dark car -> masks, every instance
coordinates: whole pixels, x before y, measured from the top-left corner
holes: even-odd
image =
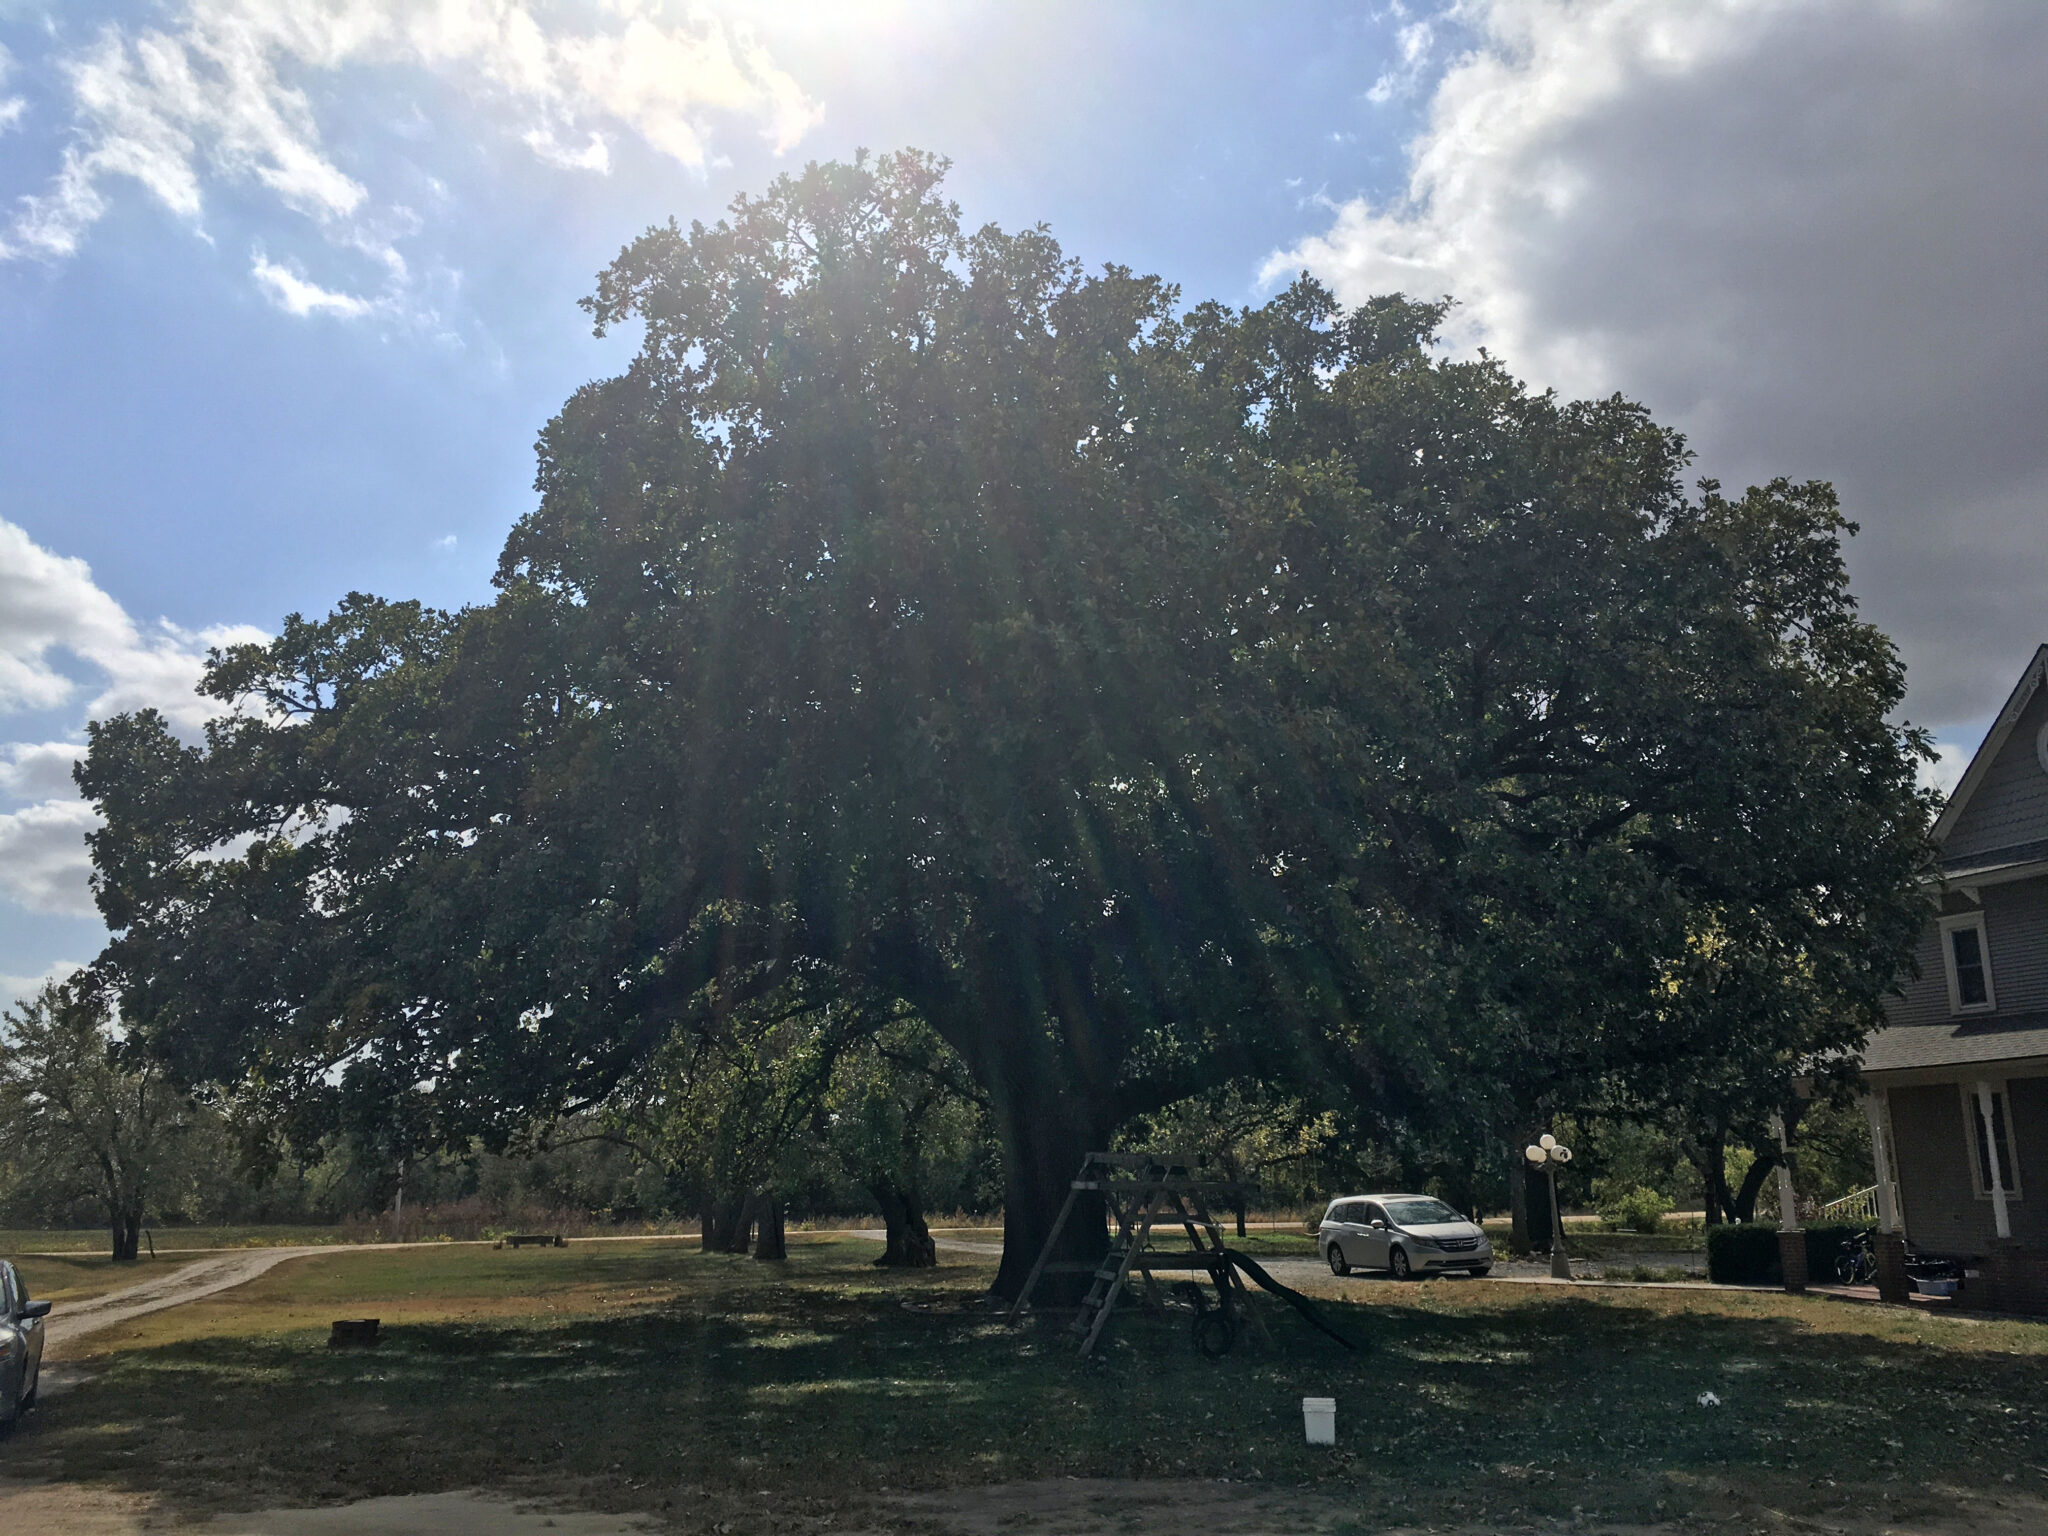
[[[0,1432],[13,1426],[22,1411],[35,1405],[44,1340],[44,1318],[50,1313],[52,1303],[31,1301],[17,1269],[9,1262],[0,1261]]]

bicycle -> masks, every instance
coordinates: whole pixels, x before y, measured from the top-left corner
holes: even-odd
[[[1876,1275],[1875,1240],[1876,1229],[1872,1227],[1843,1242],[1840,1253],[1835,1264],[1835,1272],[1838,1283],[1845,1285],[1866,1285],[1874,1283]]]

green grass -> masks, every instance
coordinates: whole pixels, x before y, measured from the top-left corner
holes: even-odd
[[[1013,1327],[976,1302],[991,1270],[950,1260],[939,1272],[877,1272],[870,1241],[794,1239],[786,1267],[694,1252],[690,1244],[599,1244],[514,1252],[475,1247],[348,1253],[289,1263],[252,1285],[89,1337],[88,1378],[56,1397],[8,1447],[9,1472],[154,1492],[183,1512],[465,1487],[560,1493],[615,1509],[831,1511],[859,1493],[1069,1475],[1245,1479],[1345,1493],[1368,1483],[1382,1515],[1426,1509],[1446,1523],[1588,1515],[1619,1519],[1774,1510],[1865,1523],[2012,1493],[2007,1473],[2040,1493],[2048,1424],[2048,1329],[1757,1293],[1590,1291],[1453,1282],[1355,1287],[1328,1311],[1371,1350],[1349,1356],[1260,1297],[1275,1339],[1211,1362],[1190,1348],[1186,1313],[1120,1312],[1099,1359],[1080,1361],[1060,1318]],[[1339,1399],[1339,1449],[1319,1452],[1302,1444],[1300,1397]],[[327,1321],[378,1315],[390,1337],[376,1352],[328,1352]]]
[[[1612,1281],[1673,1283],[1698,1278],[1697,1272],[1674,1266],[1655,1267],[1651,1266],[1634,1265],[1626,1267],[1608,1267],[1601,1272],[1600,1278]]]
[[[87,1299],[148,1279],[151,1271],[147,1264],[116,1265],[107,1254],[69,1254],[58,1256],[15,1257],[14,1261],[32,1299],[50,1300],[60,1305]]]
[[[346,1244],[354,1239],[337,1226],[246,1225],[242,1226],[185,1226],[152,1228],[150,1236],[158,1253],[171,1250],[280,1246]],[[104,1251],[110,1248],[110,1235],[105,1228],[79,1229],[0,1229],[0,1255],[14,1257],[26,1253],[60,1253]]]

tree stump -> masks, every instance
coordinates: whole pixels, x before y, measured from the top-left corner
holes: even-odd
[[[380,1320],[375,1318],[351,1320],[336,1320],[332,1322],[328,1348],[333,1349],[364,1347],[375,1347],[380,1341]]]

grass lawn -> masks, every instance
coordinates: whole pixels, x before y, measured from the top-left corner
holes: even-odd
[[[1270,1256],[1281,1257],[1317,1258],[1319,1252],[1315,1238],[1304,1233],[1281,1230],[1251,1230],[1243,1237],[1236,1236],[1232,1225],[1226,1219],[1220,1228],[1226,1246],[1257,1258]],[[1153,1229],[1151,1247],[1168,1250],[1185,1250],[1189,1245],[1183,1230],[1163,1227]]]
[[[958,1262],[917,1274],[874,1271],[872,1241],[794,1237],[786,1267],[699,1253],[682,1243],[611,1243],[519,1251],[427,1246],[295,1260],[248,1286],[82,1339],[87,1378],[54,1397],[6,1447],[9,1472],[157,1493],[182,1513],[470,1487],[562,1494],[601,1508],[652,1510],[693,1525],[711,1509],[735,1532],[822,1520],[868,1493],[1064,1475],[1250,1480],[1368,1497],[1372,1528],[1406,1518],[1473,1525],[1584,1514],[1626,1520],[1780,1511],[1870,1527],[1925,1510],[2048,1490],[2048,1326],[1961,1319],[1758,1293],[1604,1291],[1464,1282],[1349,1285],[1329,1312],[1370,1350],[1349,1356],[1274,1307],[1272,1348],[1249,1340],[1216,1362],[1189,1347],[1186,1313],[1121,1312],[1099,1359],[1078,1360],[1060,1319],[1015,1328],[974,1303],[991,1269]],[[374,1352],[328,1352],[329,1320],[380,1316],[389,1341]],[[1300,1397],[1338,1398],[1337,1451],[1303,1445]]]
[[[158,1252],[189,1249],[345,1244],[356,1240],[341,1228],[334,1226],[253,1225],[249,1226],[188,1226],[151,1228],[151,1239]],[[104,1228],[74,1229],[0,1229],[0,1256],[15,1258],[24,1253],[104,1253],[110,1250],[110,1233]]]
[[[32,1299],[48,1299],[59,1305],[85,1300],[149,1279],[154,1274],[175,1267],[175,1261],[116,1265],[108,1254],[81,1253],[22,1257],[8,1249],[0,1249],[0,1256],[12,1257]]]

